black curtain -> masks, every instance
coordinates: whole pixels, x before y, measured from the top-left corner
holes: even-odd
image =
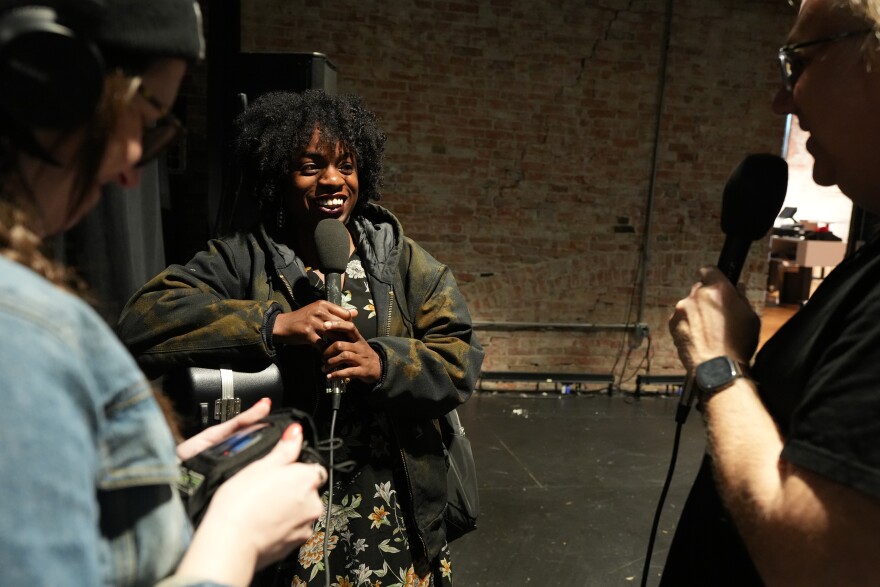
[[[62,249],[65,263],[74,267],[87,284],[98,311],[111,325],[115,324],[124,305],[133,293],[166,266],[161,217],[163,202],[166,208],[169,200],[167,174],[163,158],[144,167],[140,185],[130,189],[123,189],[115,183],[104,187],[101,201],[79,224],[62,235]]]

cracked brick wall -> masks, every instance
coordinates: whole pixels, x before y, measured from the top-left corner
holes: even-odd
[[[730,172],[748,152],[781,152],[785,120],[770,113],[770,103],[779,83],[774,55],[794,17],[785,0],[490,0],[326,1],[242,0],[242,49],[246,51],[311,51],[325,53],[337,67],[339,91],[359,93],[380,117],[388,137],[386,183],[382,202],[400,218],[407,233],[453,269],[478,322],[577,323],[596,326],[580,332],[483,332],[487,369],[616,372],[623,387],[631,389],[635,372],[671,373],[681,371],[665,327],[674,302],[687,292],[697,266],[715,262],[723,239],[718,226],[721,191]],[[756,306],[766,282],[766,246],[757,243],[744,274]],[[639,320],[648,324],[651,337],[632,350],[623,331],[605,327]],[[668,7],[673,6],[668,50],[663,40]]]

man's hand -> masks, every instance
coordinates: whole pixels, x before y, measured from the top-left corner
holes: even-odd
[[[760,321],[743,293],[735,288],[717,267],[703,267],[698,272],[699,282],[693,286],[688,297],[678,301],[669,323],[669,327],[683,365],[690,373],[696,365],[715,357],[725,355],[747,364],[756,350],[760,328]]]

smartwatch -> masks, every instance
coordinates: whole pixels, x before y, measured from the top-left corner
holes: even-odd
[[[702,392],[703,399],[709,398],[713,394],[730,386],[739,378],[746,376],[745,369],[741,364],[726,356],[719,356],[699,364],[695,370],[695,383]]]

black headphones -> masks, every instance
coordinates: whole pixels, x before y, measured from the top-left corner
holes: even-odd
[[[70,128],[88,119],[94,112],[102,93],[104,76],[104,63],[99,48],[88,38],[98,17],[100,6],[93,0],[76,0],[65,2],[49,0],[34,5],[33,0],[8,9],[3,8],[0,14],[0,110],[3,116],[22,126],[61,129]]]

